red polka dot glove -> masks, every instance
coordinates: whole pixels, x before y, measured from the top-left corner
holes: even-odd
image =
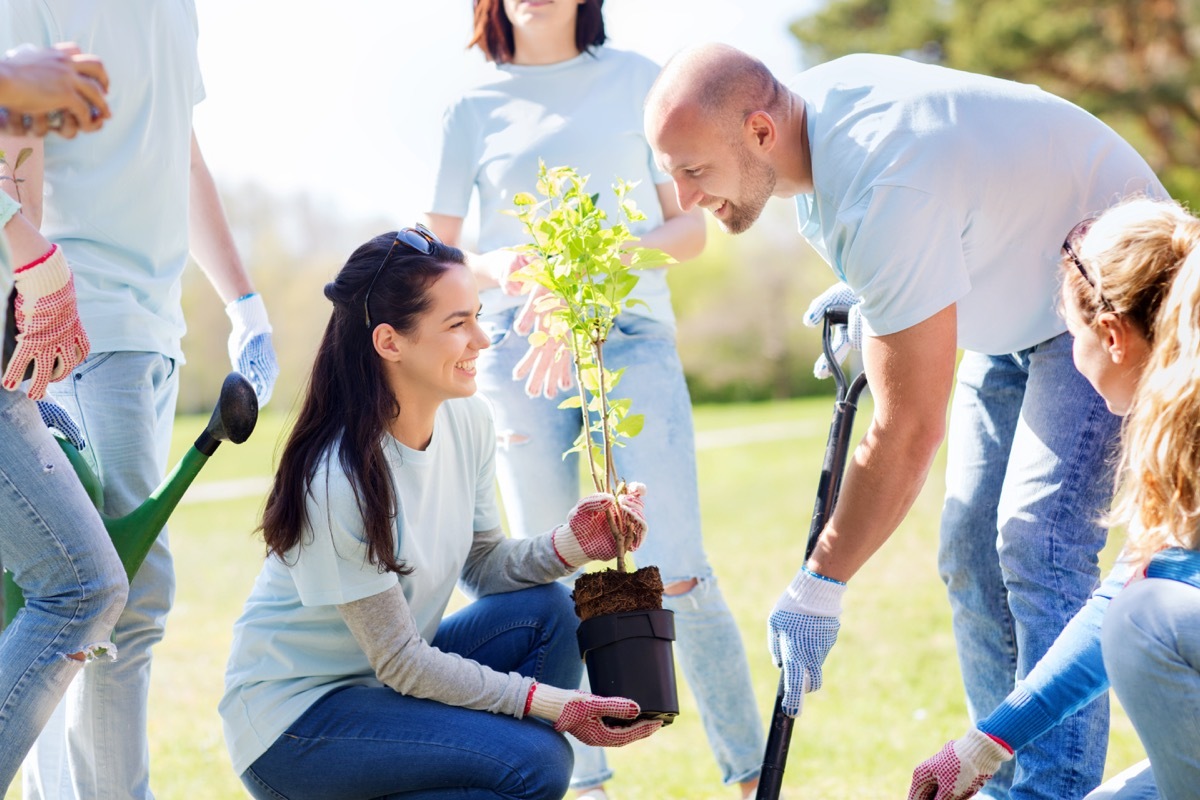
[[[584,744],[600,747],[619,747],[649,736],[663,726],[661,720],[640,720],[629,725],[617,726],[606,724],[603,718],[634,720],[640,712],[639,704],[629,699],[617,697],[603,697],[578,691],[565,690],[535,682],[531,687],[524,714],[553,722],[556,731],[570,733]]]
[[[613,536],[610,516],[615,515],[618,502],[608,493],[595,493],[582,498],[569,513],[566,524],[558,526],[551,534],[555,552],[564,564],[573,569],[592,561],[607,561],[617,557],[617,546]],[[645,486],[639,483],[630,483],[619,499],[622,527],[626,552],[633,552],[641,545],[647,530],[643,501]]]
[[[17,293],[14,310],[16,330],[16,347],[3,378],[3,388],[12,391],[19,386],[29,365],[34,365],[28,393],[35,401],[44,397],[48,383],[61,379],[86,358],[90,350],[90,342],[79,320],[73,278],[60,247],[54,246],[45,256],[17,270],[13,275]]]
[[[1012,758],[1012,749],[1003,741],[973,728],[962,738],[948,742],[936,755],[916,767],[907,800],[963,800],[974,796],[1002,764]]]

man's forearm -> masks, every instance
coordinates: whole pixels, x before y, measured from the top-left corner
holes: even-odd
[[[942,437],[941,427],[913,425],[900,430],[885,430],[872,421],[871,428],[854,452],[841,486],[838,503],[807,565],[814,573],[847,582],[886,541],[903,520],[925,482]]]

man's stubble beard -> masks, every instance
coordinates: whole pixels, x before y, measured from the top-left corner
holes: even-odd
[[[761,215],[767,202],[773,194],[777,181],[776,170],[769,164],[757,161],[743,147],[739,152],[739,171],[743,178],[745,200],[735,203],[731,200],[727,200],[730,212],[727,220],[719,222],[726,232],[736,235],[748,230]]]

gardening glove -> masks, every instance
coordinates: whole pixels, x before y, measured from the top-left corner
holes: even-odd
[[[775,666],[783,670],[784,686],[782,710],[791,717],[800,716],[804,693],[818,690],[822,684],[822,665],[837,637],[842,598],[847,584],[819,575],[804,566],[778,600],[769,618],[769,645]]]
[[[549,293],[544,287],[536,286],[515,319],[512,330],[519,335],[528,336],[537,330],[548,336],[541,344],[533,345],[513,369],[513,380],[526,379],[525,390],[527,396],[534,398],[541,396],[551,399],[560,391],[569,391],[574,385],[574,361],[567,343],[549,333],[552,311],[558,306],[545,307],[544,300]]]
[[[64,408],[52,400],[46,399],[35,401],[41,417],[46,427],[61,434],[63,438],[80,451],[84,450],[87,446],[82,431]]]
[[[917,766],[914,773],[907,800],[964,800],[975,795],[1002,764],[1012,758],[1014,751],[1003,741],[973,728],[962,738],[948,742],[936,755]]]
[[[17,388],[31,362],[34,368],[27,396],[35,400],[43,398],[48,384],[61,379],[86,358],[90,350],[90,343],[79,319],[72,274],[61,249],[56,244],[45,256],[15,271],[14,278],[17,294],[13,313],[16,326],[16,346],[3,378],[3,387],[11,391]]]
[[[608,561],[616,558],[618,553],[609,518],[616,513],[615,507],[619,502],[626,552],[633,552],[641,545],[647,530],[643,501],[644,484],[633,482],[627,485],[625,493],[615,502],[612,494],[595,493],[582,498],[568,514],[567,522],[554,530],[551,535],[555,553],[566,566],[575,569],[591,561]]]
[[[251,293],[228,304],[225,309],[232,323],[232,329],[228,342],[228,352],[232,367],[248,379],[255,391],[260,407],[265,406],[270,399],[279,370],[271,338],[272,327],[269,323],[265,306],[259,294]]]
[[[663,726],[662,720],[640,720],[627,725],[609,725],[603,719],[635,720],[640,712],[638,704],[632,700],[619,697],[603,697],[579,691],[565,690],[535,682],[531,687],[524,714],[553,722],[555,731],[570,733],[584,744],[599,747],[619,747],[649,736]]]
[[[860,299],[845,283],[839,282],[828,289],[811,302],[803,317],[803,322],[806,326],[813,327],[822,325],[827,309],[840,305],[849,307],[847,324],[834,326],[830,341],[837,364],[842,363],[850,350],[861,350],[864,333],[871,336],[870,326],[864,322],[859,309]],[[832,369],[823,353],[815,362],[813,371],[816,378],[823,379],[831,377]]]

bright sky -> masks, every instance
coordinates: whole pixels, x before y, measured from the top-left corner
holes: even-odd
[[[252,181],[282,193],[302,191],[326,198],[343,214],[376,214],[398,223],[410,223],[423,209],[422,199],[432,174],[442,110],[459,90],[471,85],[483,62],[477,50],[464,51],[471,28],[471,0],[300,0],[198,0],[201,64],[208,97],[196,110],[195,127],[208,163],[225,192]],[[817,5],[817,0],[606,0],[605,18],[611,46],[643,53],[660,63],[688,44],[721,40],[754,54],[784,78],[801,69],[799,48],[786,29],[789,22]]]

